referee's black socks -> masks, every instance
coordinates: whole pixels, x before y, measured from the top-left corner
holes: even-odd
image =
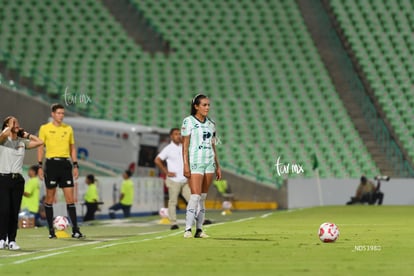
[[[53,206],[52,204],[44,203],[45,210],[47,222],[50,230],[51,228],[53,231]]]
[[[74,203],[70,204],[67,204],[67,212],[70,219],[72,223],[73,229],[77,229],[75,230],[78,231],[77,218],[76,211],[76,207]]]

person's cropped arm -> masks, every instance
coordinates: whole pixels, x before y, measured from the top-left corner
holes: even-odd
[[[190,136],[184,136],[182,137],[183,141],[183,147],[182,151],[183,157],[183,173],[185,177],[189,178],[191,177],[191,173],[189,163],[189,150],[188,152],[190,141]]]

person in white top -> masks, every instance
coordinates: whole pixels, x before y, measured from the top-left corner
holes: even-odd
[[[166,185],[168,189],[169,198],[168,205],[168,212],[171,223],[171,230],[179,229],[176,217],[176,207],[180,193],[188,203],[191,194],[187,179],[183,174],[182,139],[180,131],[177,127],[170,130],[170,136],[171,142],[165,147],[161,151],[154,160],[157,166],[166,177]]]
[[[43,141],[34,135],[24,131],[20,126],[18,121],[15,117],[9,116],[4,120],[0,137],[0,249],[19,250],[20,246],[16,242],[18,223],[18,215],[24,190],[24,180],[22,173],[23,160],[25,155],[25,150],[37,147],[43,144]]]

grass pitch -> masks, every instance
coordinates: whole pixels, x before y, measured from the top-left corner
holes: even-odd
[[[216,223],[204,228],[211,237],[207,239],[183,239],[182,230],[171,231],[167,225],[159,225],[157,217],[134,218],[130,220],[112,221],[99,221],[94,225],[82,227],[82,232],[88,236],[85,240],[62,239],[48,240],[46,229],[21,229],[18,234],[18,243],[23,249],[19,251],[0,250],[0,271],[2,275],[200,275],[383,275],[411,275],[414,268],[414,242],[411,236],[414,223],[412,216],[414,207],[408,206],[337,206],[270,212],[236,212],[228,216],[222,216],[217,212],[208,212],[208,216]],[[321,243],[317,236],[319,225],[327,221],[336,223],[340,230],[340,237],[335,243],[327,244]]]

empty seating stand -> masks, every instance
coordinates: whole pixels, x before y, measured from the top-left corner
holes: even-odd
[[[331,0],[330,5],[352,50],[382,109],[385,113],[395,132],[412,159],[414,159],[414,126],[413,122],[414,112],[414,70],[412,65],[414,60],[414,12],[414,2],[407,0],[390,1],[384,0],[372,1],[361,1],[353,0],[347,1]]]
[[[54,95],[61,95],[66,87],[75,93],[87,93],[94,103],[85,110],[92,116],[100,116],[102,109],[104,118],[165,127],[180,126],[183,118],[189,114],[191,98],[199,92],[206,93],[211,99],[211,117],[216,121],[221,144],[217,146],[222,163],[240,173],[252,172],[265,182],[272,182],[277,176],[275,165],[278,156],[284,163],[299,163],[305,168],[301,175],[292,174],[288,177],[312,177],[312,154],[318,155],[320,175],[324,177],[358,177],[362,174],[375,175],[378,171],[351,122],[329,78],[294,1],[226,1],[130,0],[134,5],[169,42],[175,51],[167,57],[161,54],[152,56],[146,53],[128,37],[126,33],[98,0],[50,1],[23,0],[9,1],[0,0],[3,8],[0,30],[0,47],[20,60],[19,70],[36,81],[43,82],[33,72],[42,72],[60,85],[50,85],[48,92]]]

